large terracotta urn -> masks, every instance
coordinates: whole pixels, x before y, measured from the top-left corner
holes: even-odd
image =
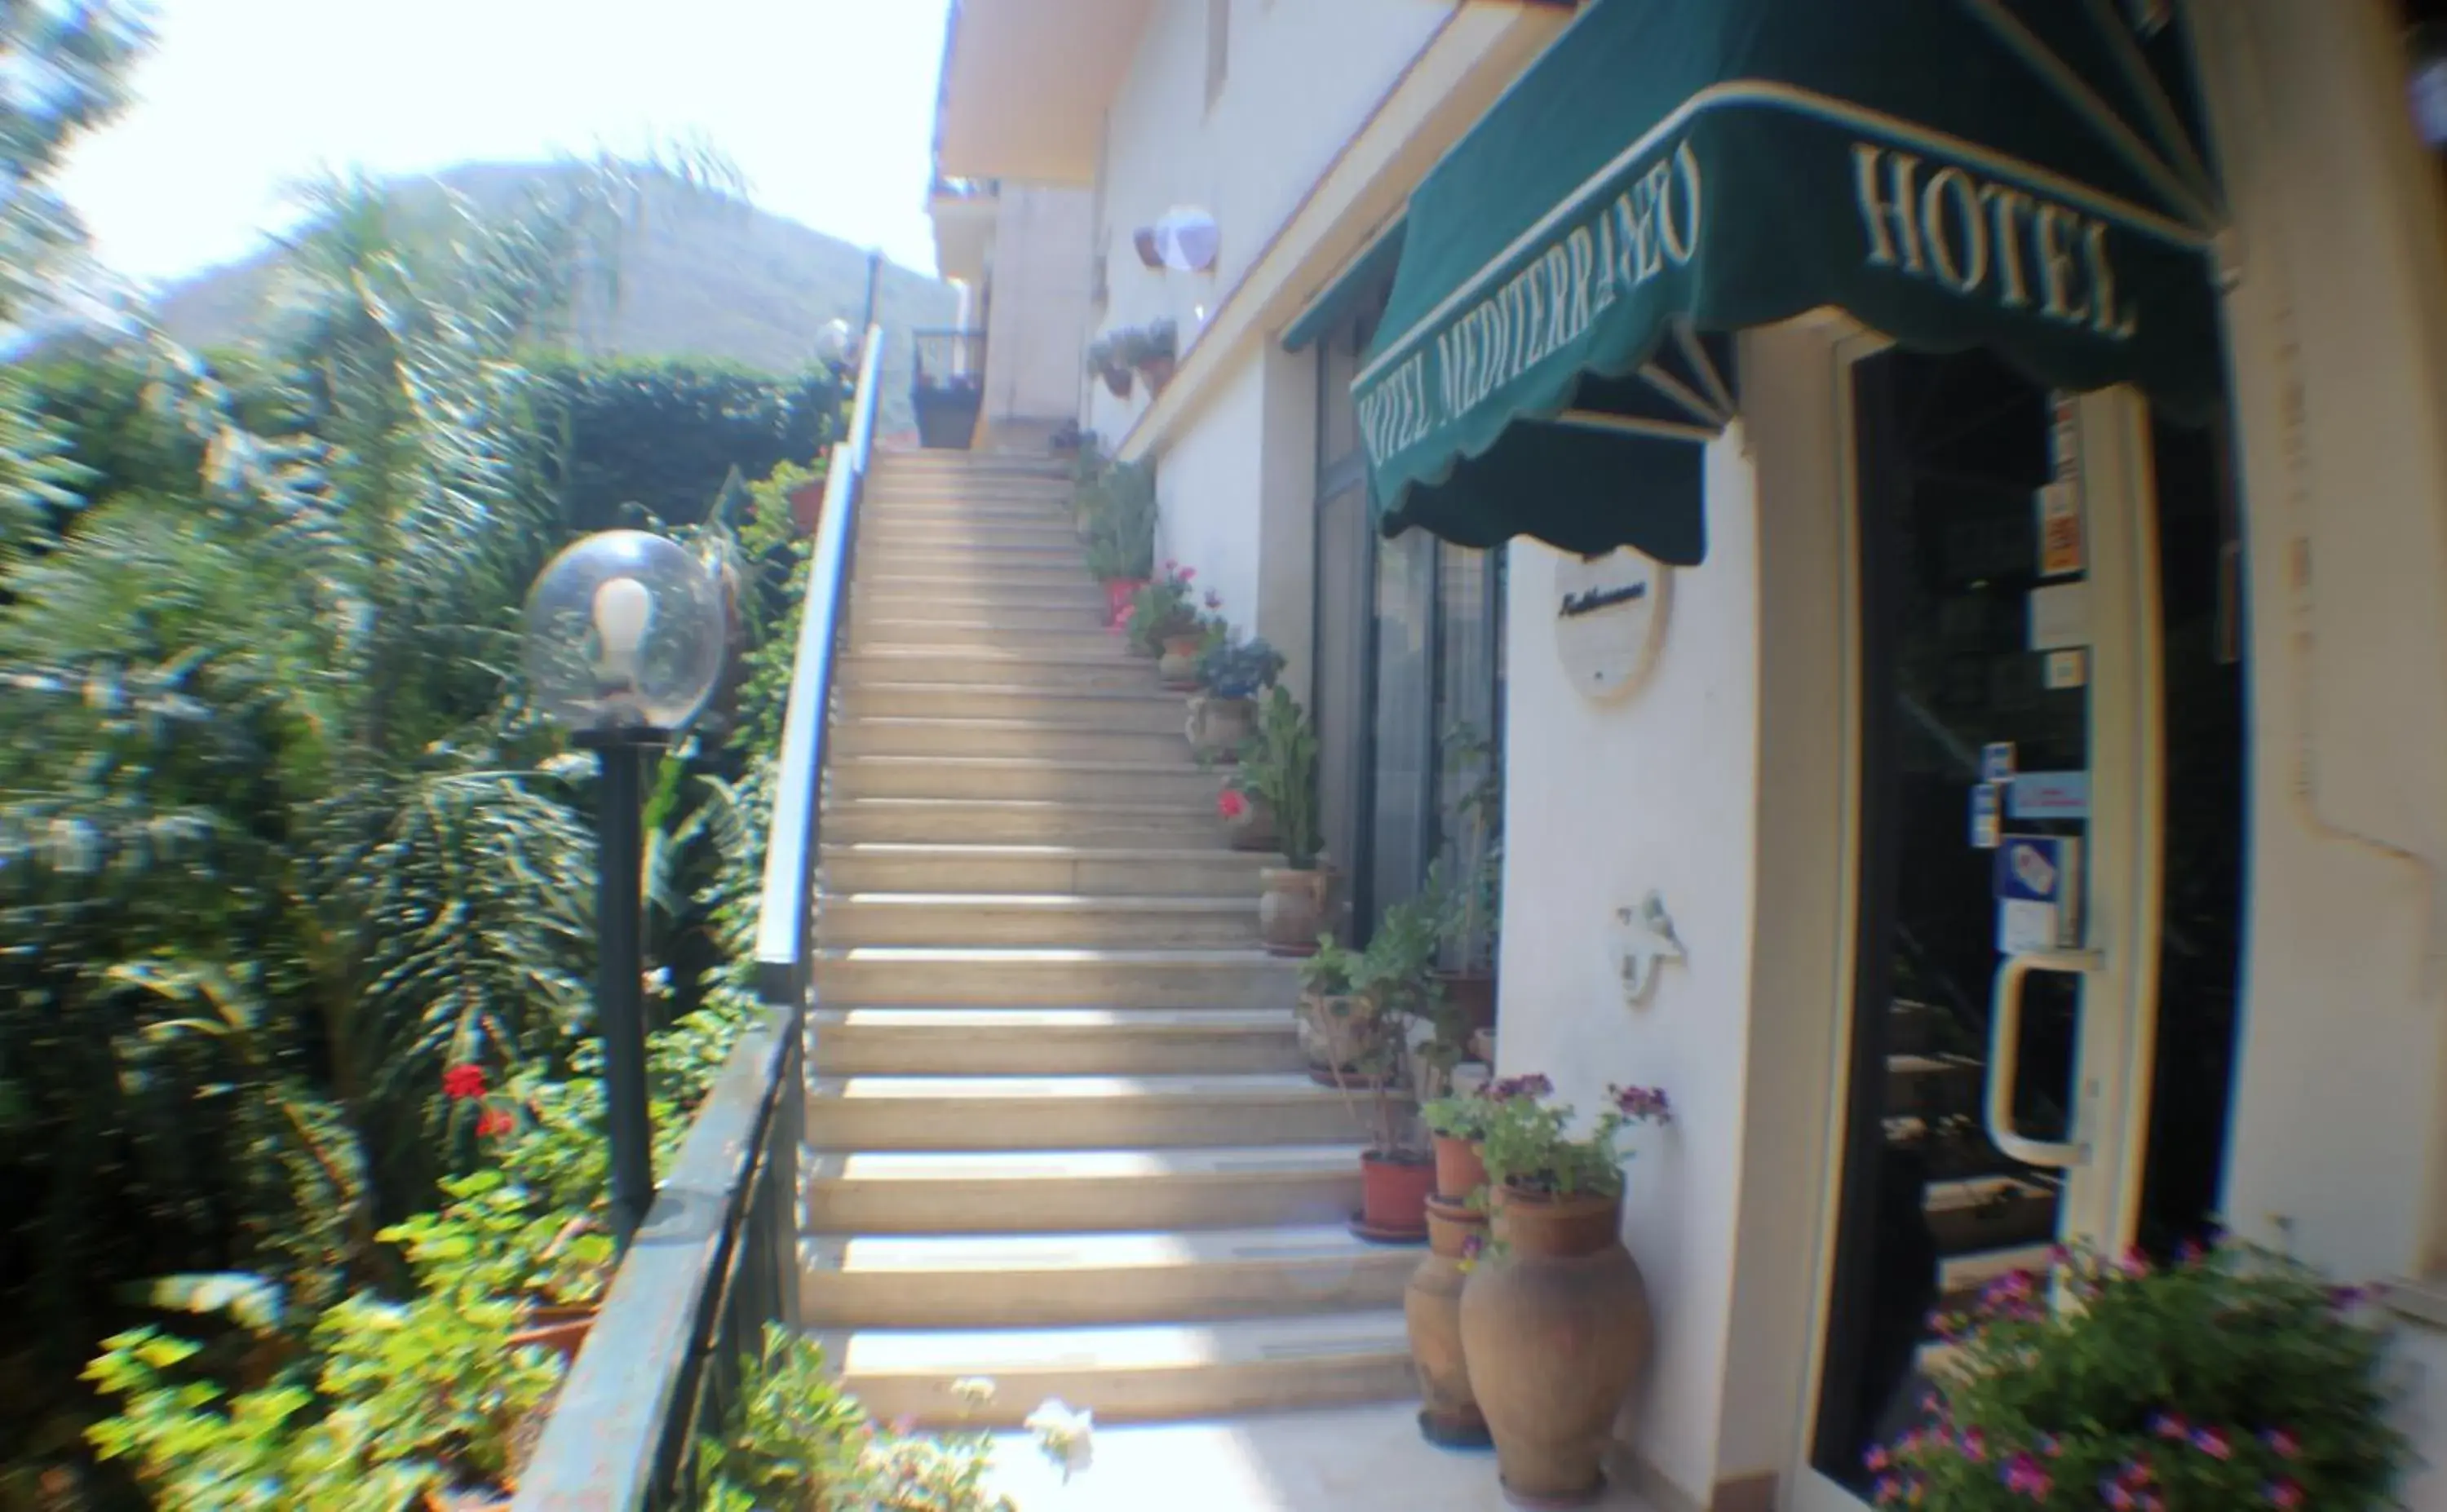
[[[1423,1438],[1445,1447],[1483,1447],[1489,1443],[1488,1426],[1471,1390],[1461,1332],[1460,1303],[1471,1261],[1472,1238],[1483,1238],[1488,1219],[1461,1202],[1430,1196],[1426,1207],[1430,1250],[1414,1270],[1405,1292],[1405,1314],[1412,1357],[1424,1404],[1417,1419]]]
[[[1645,1361],[1652,1329],[1642,1277],[1620,1238],[1621,1197],[1539,1198],[1500,1186],[1491,1193],[1496,1247],[1470,1271],[1460,1304],[1462,1339],[1471,1388],[1494,1439],[1504,1490],[1515,1506],[1543,1509],[1588,1506],[1604,1491],[1602,1464],[1613,1425]]]
[[[1165,636],[1162,641],[1162,651],[1158,663],[1159,679],[1167,691],[1189,691],[1198,686],[1198,668],[1206,639],[1202,632],[1186,634]]]
[[[1265,949],[1273,954],[1288,956],[1314,956],[1324,921],[1325,898],[1331,875],[1321,868],[1271,868],[1261,871],[1263,892],[1260,900],[1261,938]]]
[[[1249,698],[1226,698],[1205,694],[1190,697],[1186,733],[1196,756],[1224,765],[1237,762],[1239,750],[1254,737],[1256,702]]]

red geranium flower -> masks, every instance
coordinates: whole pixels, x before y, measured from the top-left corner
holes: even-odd
[[[442,1089],[446,1097],[455,1101],[473,1101],[483,1098],[487,1090],[487,1078],[482,1067],[472,1064],[458,1064],[446,1068],[442,1078]]]
[[[488,1108],[480,1115],[475,1127],[475,1133],[480,1138],[490,1138],[505,1136],[515,1131],[517,1119],[507,1110]]]
[[[1218,812],[1226,821],[1238,820],[1247,812],[1249,806],[1247,799],[1236,789],[1227,787],[1221,792],[1218,801]]]

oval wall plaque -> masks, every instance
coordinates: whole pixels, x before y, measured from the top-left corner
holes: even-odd
[[[1670,605],[1672,570],[1626,547],[1595,558],[1565,557],[1558,563],[1555,579],[1557,647],[1567,676],[1584,696],[1603,700],[1625,696],[1646,679],[1660,651]]]

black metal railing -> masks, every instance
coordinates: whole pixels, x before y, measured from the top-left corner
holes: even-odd
[[[621,1263],[520,1483],[513,1512],[658,1512],[693,1505],[698,1488],[697,1438],[721,1421],[736,1391],[738,1364],[769,1322],[798,1325],[799,1150],[803,1142],[813,917],[827,710],[854,547],[854,529],[875,429],[881,331],[868,331],[848,436],[833,452],[815,541],[775,782],[756,946],[758,987],[768,1015],[733,1049]]]
[[[980,329],[920,329],[912,331],[914,382],[919,389],[974,387],[982,380],[987,349],[986,332]]]

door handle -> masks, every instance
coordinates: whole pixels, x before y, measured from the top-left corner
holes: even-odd
[[[2018,1081],[2024,981],[2031,973],[2040,971],[2072,974],[2088,974],[2104,969],[2104,954],[2095,951],[2059,951],[2007,954],[1999,964],[1992,990],[1990,1048],[1984,1104],[1986,1130],[1993,1143],[2009,1157],[2031,1165],[2067,1169],[2086,1162],[2088,1149],[2081,1143],[2035,1141],[2018,1134],[2013,1124],[2013,1099]]]

